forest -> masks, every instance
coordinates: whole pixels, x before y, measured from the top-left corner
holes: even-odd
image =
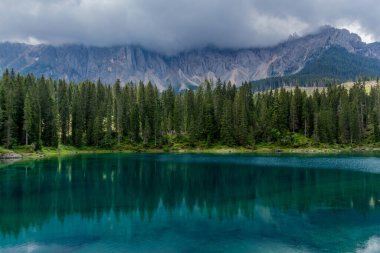
[[[251,83],[244,83],[238,87],[229,83],[205,81],[197,90],[188,90],[177,92],[171,87],[161,92],[152,83],[122,84],[118,79],[112,86],[96,82],[69,83],[63,80],[54,80],[43,77],[37,78],[30,74],[25,76],[6,70],[0,81],[0,145],[7,148],[23,145],[29,145],[37,150],[44,146],[49,147],[56,147],[60,144],[65,145],[97,147],[113,147],[122,143],[160,148],[178,143],[182,143],[188,147],[220,145],[254,148],[256,144],[265,143],[284,146],[294,146],[297,139],[304,138],[314,144],[323,143],[348,145],[374,143],[380,141],[380,85],[373,86],[370,90],[365,90],[364,81],[357,81],[351,89],[335,85],[308,94],[297,87],[292,90],[279,89],[262,92],[253,92]]]

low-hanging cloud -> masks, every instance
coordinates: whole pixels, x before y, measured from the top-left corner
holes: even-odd
[[[302,1],[282,0],[164,0],[9,0],[1,0],[0,5],[0,41],[18,41],[30,43],[48,43],[52,44],[73,43],[80,43],[88,45],[107,46],[125,44],[138,44],[150,49],[169,54],[188,49],[202,47],[210,44],[223,48],[260,47],[273,45],[285,39],[292,33],[305,34],[327,24],[339,27],[345,27],[357,32],[367,40],[377,40],[380,36],[380,29],[378,25],[380,6],[375,0],[366,0],[351,2],[340,0],[308,0]]]

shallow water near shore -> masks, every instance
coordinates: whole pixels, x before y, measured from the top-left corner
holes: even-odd
[[[5,166],[0,171],[0,252],[380,252],[380,157],[368,156],[241,155],[152,154],[90,154],[69,157],[19,162]]]

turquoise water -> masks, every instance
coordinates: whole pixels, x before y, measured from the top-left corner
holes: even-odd
[[[380,252],[380,157],[360,156],[258,156],[236,155],[227,156],[205,155],[144,155],[109,154],[105,155],[87,155],[17,163],[0,168],[0,252],[187,252]]]

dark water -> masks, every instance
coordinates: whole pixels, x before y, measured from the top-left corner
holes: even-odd
[[[380,252],[380,158],[370,157],[328,156],[324,157],[270,156],[156,155],[90,155],[13,164],[0,168],[0,252],[309,252]]]

